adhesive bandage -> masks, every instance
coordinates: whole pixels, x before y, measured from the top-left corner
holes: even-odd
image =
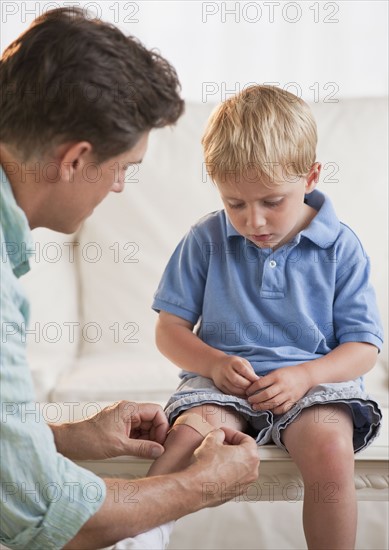
[[[210,432],[216,430],[217,428],[209,423],[205,420],[199,415],[194,413],[189,414],[184,414],[179,417],[178,418],[168,433],[176,426],[181,425],[186,425],[192,428],[205,438]]]

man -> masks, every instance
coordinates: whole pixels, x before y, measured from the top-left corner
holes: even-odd
[[[30,249],[31,228],[44,227],[67,233],[73,232],[110,191],[119,192],[123,189],[126,167],[141,161],[147,147],[148,134],[152,129],[175,123],[183,110],[183,102],[178,95],[179,83],[174,69],[160,56],[147,50],[135,39],[126,37],[113,26],[86,18],[81,10],[72,7],[50,11],[41,17],[5,51],[0,65],[1,107],[0,149],[1,159],[1,238],[2,244],[1,325],[2,331],[1,378],[2,423],[1,428],[1,482],[2,500],[1,543],[13,548],[94,548],[107,546],[207,506],[214,506],[242,492],[258,476],[258,460],[256,447],[251,438],[232,430],[217,430],[209,434],[195,452],[190,466],[181,472],[133,481],[129,489],[128,481],[115,479],[116,491],[109,491],[109,482],[72,463],[69,459],[95,459],[130,454],[152,458],[161,455],[168,427],[164,412],[156,405],[121,402],[108,408],[93,419],[57,426],[33,422],[23,413],[34,400],[34,393],[25,353],[25,327],[28,320],[28,303],[18,278],[30,269],[23,250]],[[204,496],[203,487],[209,481],[222,489]],[[98,172],[99,180],[87,181],[88,169],[92,164]],[[10,324],[18,330],[4,331]],[[85,489],[92,489],[93,497]]]

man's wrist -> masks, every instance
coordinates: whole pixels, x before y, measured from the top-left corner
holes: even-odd
[[[58,452],[59,452],[65,456],[67,456],[68,441],[69,427],[68,422],[63,424],[48,424],[53,433],[55,445]]]
[[[175,474],[174,475],[174,482],[178,484],[176,495],[182,495],[181,502],[182,516],[201,510],[206,506],[205,501],[206,487],[209,482],[206,478],[206,471],[198,464],[192,464],[184,470]]]

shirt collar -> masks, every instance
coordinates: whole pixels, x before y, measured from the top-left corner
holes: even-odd
[[[317,210],[317,214],[306,228],[297,235],[299,241],[303,237],[307,238],[316,244],[321,248],[325,249],[331,247],[337,238],[340,230],[340,223],[332,204],[329,198],[317,189],[308,194],[305,198],[307,204]]]
[[[226,212],[225,213],[225,209],[224,212],[226,222],[226,226],[227,238],[234,237],[240,237],[245,238],[238,232],[237,232],[233,225],[231,223]]]
[[[318,190],[314,190],[304,198],[307,204],[317,210],[317,214],[311,222],[308,227],[295,236],[292,240],[296,244],[304,237],[312,241],[321,248],[328,248],[333,245],[339,233],[340,227],[340,223],[330,200],[328,197]],[[239,233],[238,233],[231,223],[225,211],[227,238],[234,237],[238,237],[245,238]]]
[[[28,257],[29,251],[32,251],[33,241],[32,235],[27,218],[24,212],[17,204],[9,181],[2,167],[0,165],[0,182],[1,190],[0,213],[0,222],[3,234],[4,240],[1,250],[2,262],[10,261],[14,274],[18,277],[28,272],[30,268]]]

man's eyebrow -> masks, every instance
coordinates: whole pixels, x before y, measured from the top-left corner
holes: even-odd
[[[131,166],[135,166],[139,164],[142,164],[142,160],[144,159],[140,159],[138,160],[132,160],[128,162],[123,162],[122,167],[127,169],[128,168]]]

